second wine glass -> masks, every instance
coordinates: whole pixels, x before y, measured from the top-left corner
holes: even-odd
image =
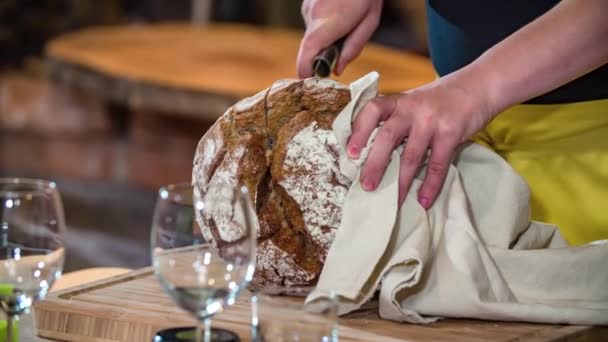
[[[190,313],[199,323],[198,327],[165,330],[157,333],[156,341],[177,340],[176,335],[180,333],[182,340],[189,335],[193,335],[191,340],[200,341],[239,341],[238,336],[233,332],[221,329],[210,329],[211,317],[227,306],[233,304],[239,294],[248,284],[254,273],[257,226],[256,216],[251,205],[248,193],[244,187],[224,186],[212,186],[204,193],[196,193],[190,184],[178,184],[160,188],[153,220],[151,238],[152,255],[155,273],[161,285],[180,307]],[[231,242],[218,242],[217,237],[227,232],[232,236]]]
[[[0,178],[0,307],[6,316],[6,336],[0,336],[1,341],[18,341],[17,331],[13,326],[13,321],[23,314],[28,312],[36,301],[42,300],[62,273],[65,252],[63,236],[65,229],[65,222],[62,202],[55,183],[43,180],[19,178]]]

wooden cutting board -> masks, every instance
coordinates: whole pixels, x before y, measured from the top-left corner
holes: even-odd
[[[178,309],[168,295],[161,290],[150,268],[136,271],[54,293],[34,307],[36,333],[41,337],[67,341],[92,342],[127,341],[132,342],[149,341],[158,329],[188,325],[195,323],[188,314]],[[493,322],[448,319],[426,326],[395,323],[378,319],[375,308],[369,307],[340,320],[340,341],[528,341],[600,341],[608,338],[608,328]],[[213,325],[236,331],[245,342],[249,340],[250,305],[246,293],[236,304],[214,318]]]

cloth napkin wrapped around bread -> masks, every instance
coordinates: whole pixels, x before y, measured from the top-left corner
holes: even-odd
[[[554,225],[529,221],[529,190],[523,179],[498,155],[474,143],[464,145],[454,159],[441,193],[433,207],[426,211],[416,201],[416,192],[422,180],[416,179],[402,207],[397,204],[400,147],[396,149],[380,185],[375,192],[365,192],[357,179],[367,152],[367,147],[359,160],[350,160],[344,152],[353,120],[364,104],[377,94],[378,73],[371,73],[347,87],[329,80],[282,80],[256,95],[241,101],[226,112],[199,142],[194,162],[193,183],[202,195],[210,184],[246,184],[254,202],[260,226],[258,236],[259,248],[252,288],[303,286],[317,285],[307,299],[309,303],[325,296],[338,295],[341,300],[340,313],[348,313],[360,307],[379,289],[379,307],[381,318],[416,323],[430,323],[441,317],[463,317],[499,320],[579,324],[608,324],[608,242],[602,241],[578,247],[569,247]],[[226,231],[209,221],[199,220],[204,235],[221,248],[238,239],[238,233]]]

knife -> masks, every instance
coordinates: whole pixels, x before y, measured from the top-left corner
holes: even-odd
[[[332,72],[336,62],[341,52],[346,36],[345,36],[321,51],[313,60],[313,73],[315,77],[324,78],[328,77]]]

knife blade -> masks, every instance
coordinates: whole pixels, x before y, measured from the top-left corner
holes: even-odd
[[[343,37],[323,50],[314,58],[313,63],[313,73],[315,77],[325,78],[329,76],[333,71],[336,62],[341,52],[346,37]]]

